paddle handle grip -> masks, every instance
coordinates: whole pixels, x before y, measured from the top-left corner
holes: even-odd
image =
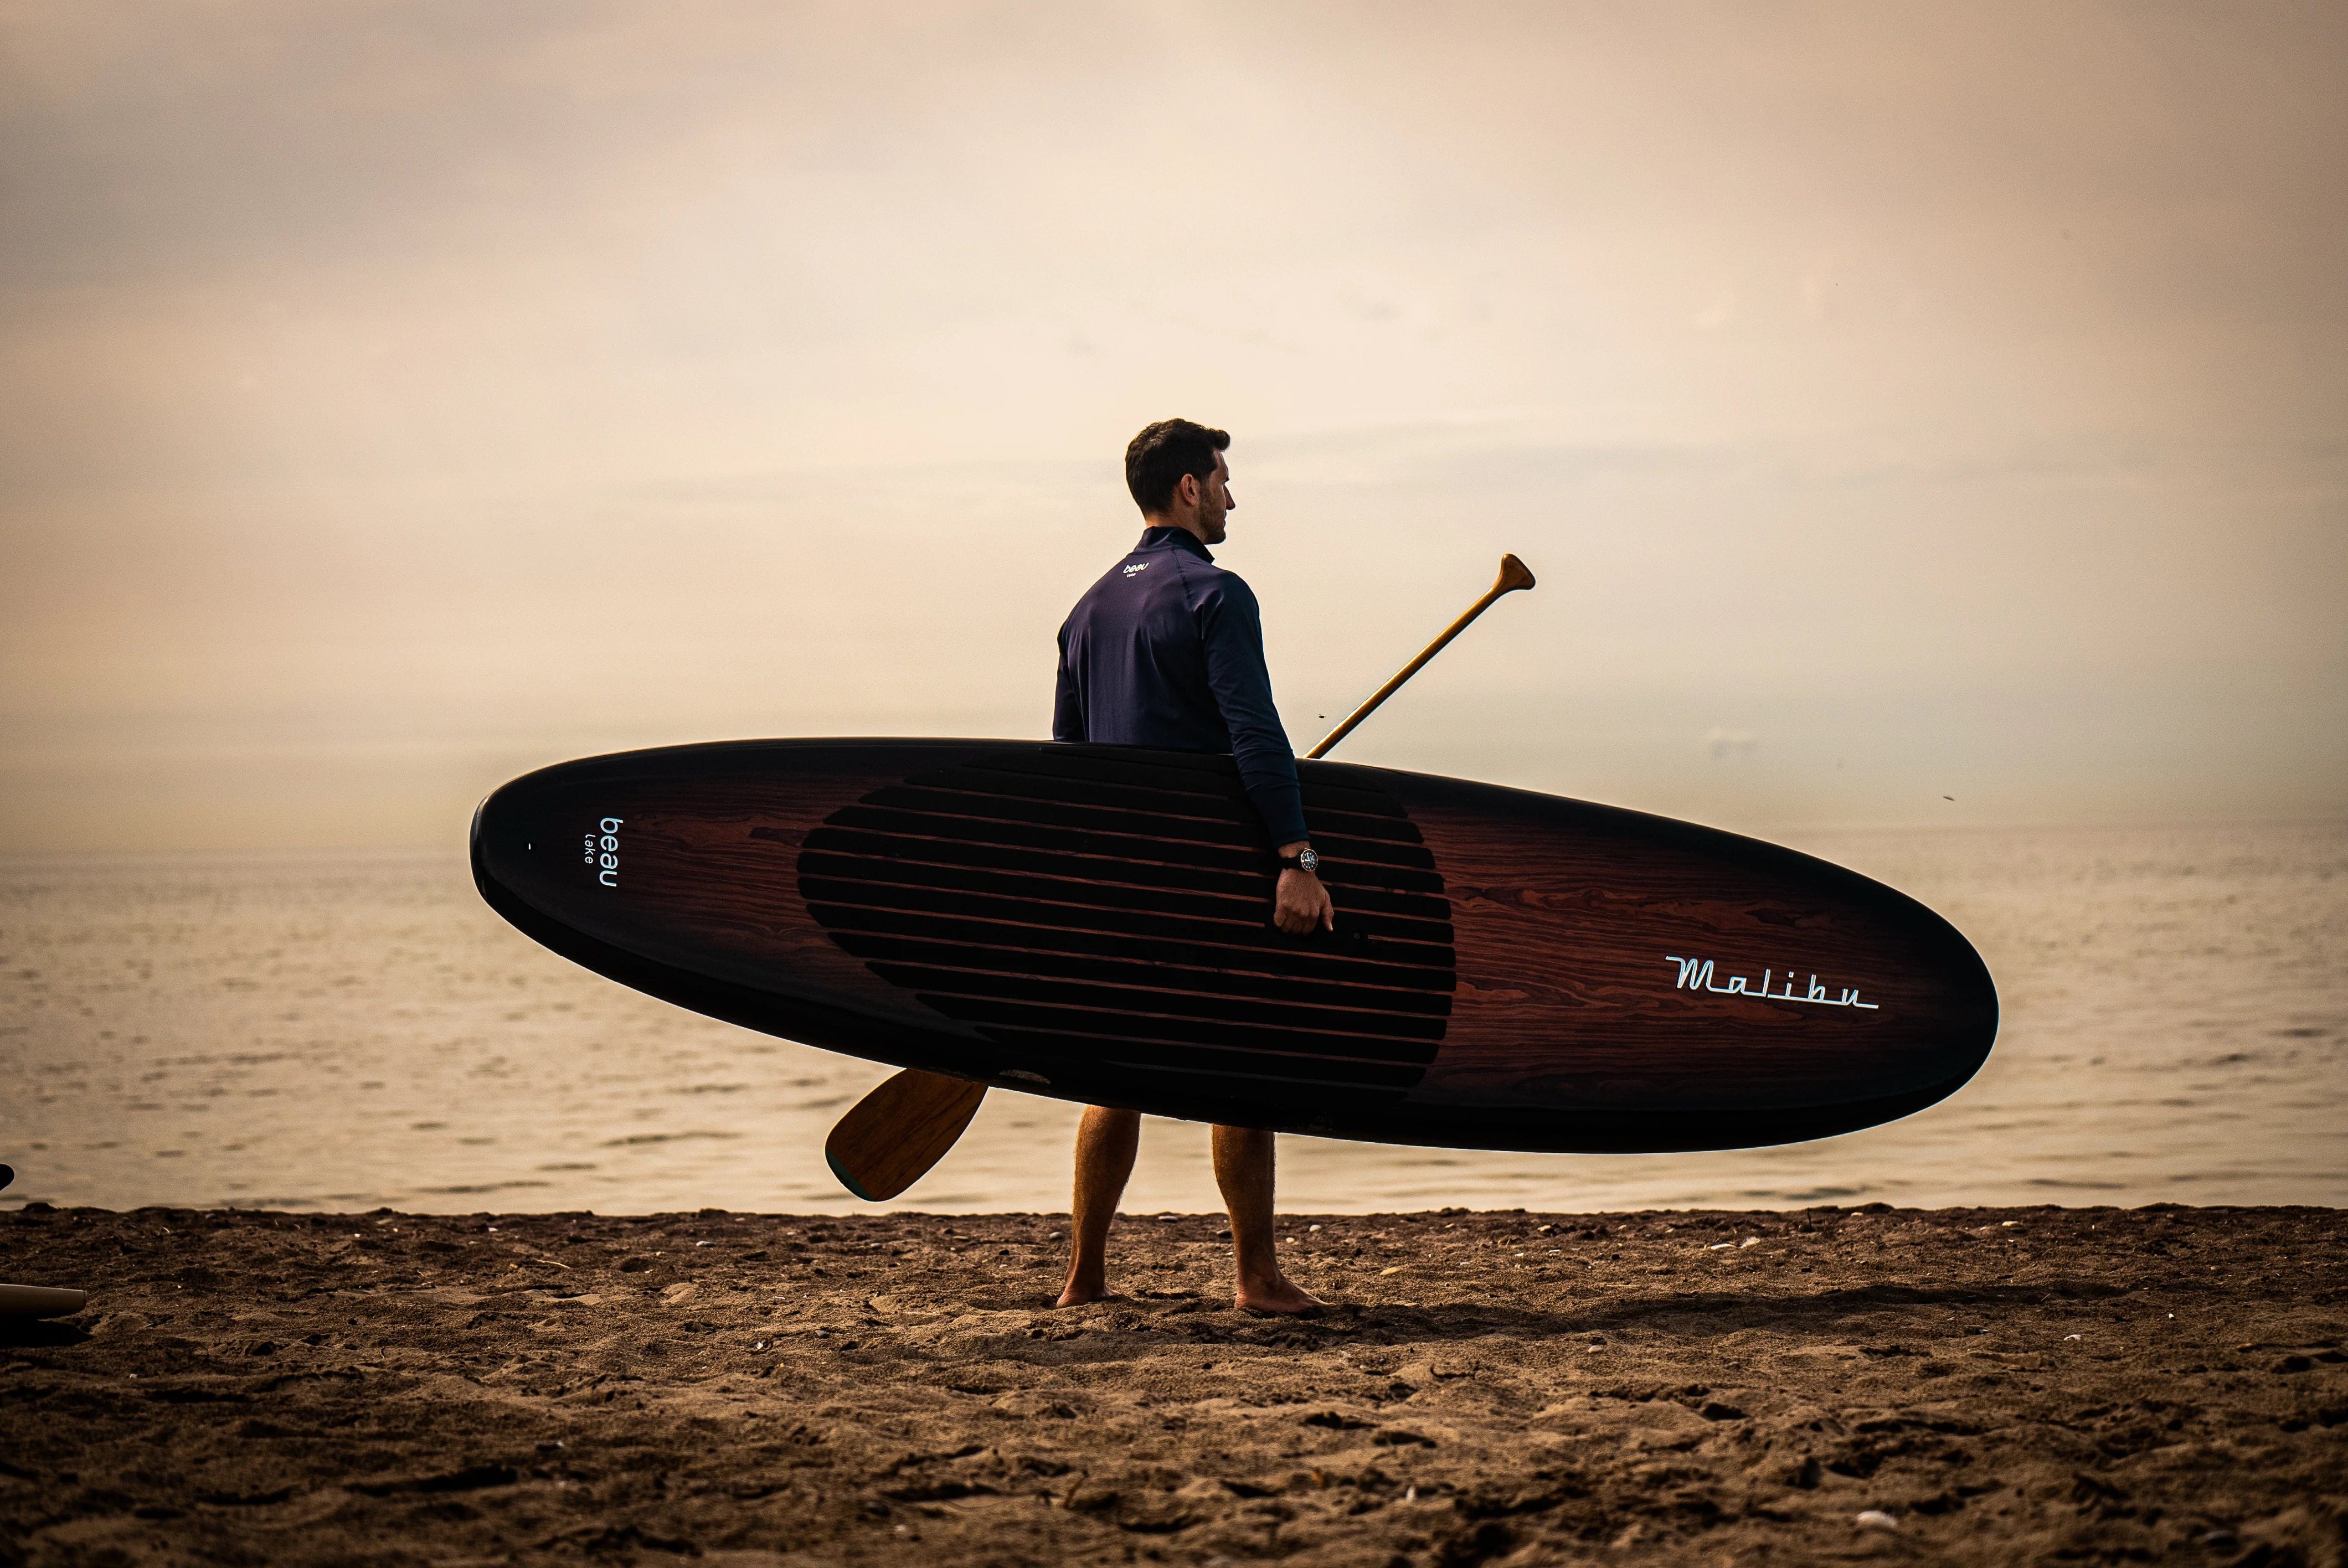
[[[1421,652],[1308,753],[1307,759],[1320,759],[1350,733],[1501,596],[1509,592],[1535,587],[1536,578],[1513,553],[1503,555],[1496,584]]]

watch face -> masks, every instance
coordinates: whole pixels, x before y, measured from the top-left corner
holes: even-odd
[[[1298,864],[1301,869],[1310,872],[1316,871],[1319,861],[1319,857],[1313,849],[1307,847],[1298,855]]]

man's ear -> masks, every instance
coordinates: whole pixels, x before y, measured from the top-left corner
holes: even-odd
[[[1195,508],[1202,497],[1202,487],[1196,475],[1185,474],[1179,477],[1172,498],[1174,504],[1188,508]]]

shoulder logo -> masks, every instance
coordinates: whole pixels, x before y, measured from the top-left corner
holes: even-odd
[[[1128,563],[1123,567],[1123,575],[1129,578],[1146,569],[1149,563],[1146,561]]]

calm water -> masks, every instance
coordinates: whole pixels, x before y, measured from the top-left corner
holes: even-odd
[[[888,1070],[699,1019],[578,970],[506,927],[478,901],[458,856],[0,861],[0,1155],[21,1173],[4,1201],[405,1209],[851,1210],[820,1154],[829,1122]],[[1520,1156],[1282,1139],[1282,1205],[1339,1212],[1455,1204],[1570,1209],[1835,1203],[2348,1203],[2348,824],[2194,829],[1809,834],[1796,842],[1931,903],[1976,941],[1999,981],[2005,1022],[1990,1065],[1951,1101],[1890,1127],[1795,1147],[1692,1156]],[[955,1152],[895,1206],[944,1210],[1064,1209],[1075,1107],[997,1091]],[[1127,1206],[1137,1212],[1214,1206],[1201,1127],[1153,1122]]]

